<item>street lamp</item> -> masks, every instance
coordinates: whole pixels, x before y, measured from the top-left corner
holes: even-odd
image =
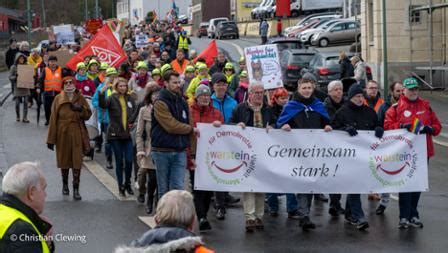
[[[28,25],[27,34],[27,39],[30,46],[31,46],[31,26],[32,28],[31,21],[31,7],[30,0],[27,0],[27,24],[28,22],[27,27]]]

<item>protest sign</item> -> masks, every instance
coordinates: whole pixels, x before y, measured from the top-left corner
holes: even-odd
[[[51,57],[52,56],[56,56],[58,60],[58,65],[62,67],[65,67],[66,65],[75,54],[70,54],[70,51],[68,50],[60,50],[58,51],[53,51],[49,53]]]
[[[140,35],[136,35],[135,40],[135,44],[137,48],[142,48],[147,46],[148,44],[148,38],[146,34],[138,34]]]
[[[277,45],[272,44],[268,45],[265,45],[245,48],[244,52],[246,60],[246,64],[248,72],[250,82],[261,82],[264,86],[265,89],[273,89],[283,87],[283,84],[278,52]]]
[[[17,87],[20,88],[24,88],[33,89],[34,87],[34,67],[35,66],[31,65],[18,64],[17,67],[17,75],[18,73],[17,82]]]

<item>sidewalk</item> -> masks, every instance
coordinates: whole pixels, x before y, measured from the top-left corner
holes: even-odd
[[[442,125],[442,131],[440,135],[434,138],[435,143],[443,146],[448,147],[448,109],[447,111],[448,105],[448,91],[421,91],[420,93],[422,97],[430,101],[431,107],[436,113]]]

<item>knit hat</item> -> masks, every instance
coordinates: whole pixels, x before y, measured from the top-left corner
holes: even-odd
[[[206,85],[203,84],[199,85],[196,89],[195,94],[195,98],[197,98],[202,95],[211,95],[211,93],[210,88]]]
[[[117,70],[113,67],[109,68],[106,70],[106,76],[109,76],[114,74],[118,75],[118,74]]]
[[[210,86],[210,81],[207,79],[202,79],[199,84],[199,85],[203,85]]]
[[[147,71],[148,69],[148,68],[147,64],[143,61],[139,61],[137,66],[136,69],[138,70],[142,68],[146,69]]]
[[[410,77],[412,78],[408,78],[403,81],[403,84],[406,89],[409,89],[418,88],[418,81],[414,78]]]
[[[62,83],[62,88],[64,88],[65,84],[65,83],[67,80],[71,80],[74,85],[75,83],[75,78],[72,76],[65,76],[64,78],[63,76]]]
[[[227,64],[226,62],[224,69],[229,69],[234,70],[234,67],[232,63],[228,62]]]
[[[363,91],[360,85],[356,84],[352,84],[354,85],[350,86],[348,93],[348,98],[350,99],[356,95],[359,94],[363,94]]]
[[[316,83],[317,83],[317,79],[315,75],[309,72],[307,72],[302,75],[302,79],[305,79],[310,80]]]
[[[76,71],[80,71],[78,70],[84,68],[85,70],[86,66],[84,62],[79,62],[76,66]]]
[[[188,65],[185,70],[185,73],[190,72],[195,72],[195,68],[193,66],[189,65]]]
[[[109,66],[106,62],[102,62],[100,65],[99,70],[106,70],[110,67]]]
[[[223,81],[223,82],[227,83],[227,79],[225,75],[223,73],[217,72],[218,73],[214,73],[212,77],[212,81],[211,79],[212,84],[216,84],[215,83]]]
[[[158,75],[161,76],[161,72],[160,69],[156,68],[152,71],[151,75],[152,73],[152,76]]]
[[[247,71],[242,71],[239,76],[240,77],[248,77],[248,75]]]

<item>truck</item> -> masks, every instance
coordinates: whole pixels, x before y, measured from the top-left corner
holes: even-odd
[[[322,0],[316,1],[318,0],[290,0],[290,8],[292,17],[297,17],[300,15],[320,12],[335,11],[342,11],[344,0]],[[276,6],[274,6],[269,16],[274,17],[276,10]]]

